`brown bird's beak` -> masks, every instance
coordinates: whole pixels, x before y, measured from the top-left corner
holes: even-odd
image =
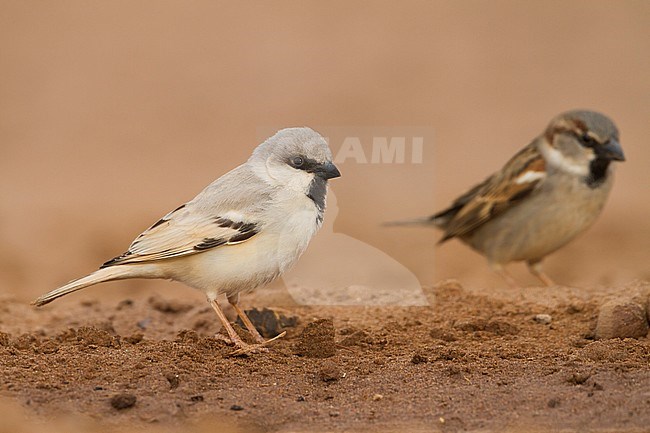
[[[622,149],[617,140],[611,139],[610,141],[598,149],[599,156],[610,160],[625,161],[625,157]]]

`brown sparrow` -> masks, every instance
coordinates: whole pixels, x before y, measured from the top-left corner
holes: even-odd
[[[456,237],[487,258],[490,266],[512,286],[516,286],[514,279],[505,271],[504,265],[513,261],[526,261],[531,273],[547,285],[555,284],[540,268],[544,257],[565,245],[589,227],[601,212],[613,184],[612,161],[625,161],[617,128],[609,118],[597,112],[577,110],[561,114],[553,119],[544,132],[511,158],[503,168],[459,197],[447,208],[431,216],[413,221],[390,223],[395,225],[412,224],[432,225],[445,231],[440,243]]]

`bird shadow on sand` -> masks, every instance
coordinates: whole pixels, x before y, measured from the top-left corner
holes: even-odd
[[[345,234],[334,232],[334,223],[339,211],[335,194],[330,190],[328,197],[328,207],[323,226],[295,267],[282,277],[287,290],[295,302],[301,305],[395,306],[425,306],[430,304],[422,289],[420,282],[411,271],[383,251]]]

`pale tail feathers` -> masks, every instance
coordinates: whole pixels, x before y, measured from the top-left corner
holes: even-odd
[[[86,276],[73,281],[46,294],[33,301],[32,304],[36,306],[41,306],[53,301],[58,298],[87,287],[93,285],[103,282],[133,277],[131,268],[126,266],[117,266],[100,269]]]

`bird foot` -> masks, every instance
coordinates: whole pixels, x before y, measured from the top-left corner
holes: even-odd
[[[286,330],[280,334],[270,339],[257,344],[249,344],[242,341],[235,343],[237,349],[229,354],[229,356],[247,356],[253,354],[268,352],[269,350],[267,346],[272,343],[286,335]]]

